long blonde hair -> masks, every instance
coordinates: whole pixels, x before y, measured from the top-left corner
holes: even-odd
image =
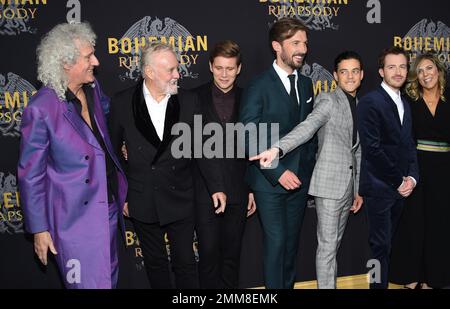
[[[423,89],[418,80],[418,66],[422,60],[427,59],[434,63],[437,68],[439,74],[438,81],[441,99],[444,101],[446,100],[444,94],[446,84],[445,75],[445,69],[441,61],[437,57],[434,53],[429,52],[417,56],[409,72],[406,87],[406,92],[412,99],[416,101],[423,97]]]

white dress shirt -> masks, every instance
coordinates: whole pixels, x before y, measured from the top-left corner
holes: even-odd
[[[166,111],[168,102],[170,95],[167,95],[162,101],[158,102],[154,99],[146,86],[144,81],[143,86],[143,91],[146,104],[151,120],[158,136],[161,141],[163,140],[164,127]]]
[[[387,92],[394,102],[396,104],[401,124],[403,124],[404,108],[403,102],[401,98],[401,95],[399,89],[397,92],[392,89],[383,81],[381,85],[386,92]]]
[[[289,78],[288,77],[289,74],[279,66],[276,64],[276,60],[274,60],[273,65],[273,67],[277,74],[281,80],[288,94],[290,94],[291,87]],[[294,70],[292,74],[296,75],[295,76],[295,83],[297,99],[297,102],[300,102],[297,86],[298,80],[298,75],[297,70]]]

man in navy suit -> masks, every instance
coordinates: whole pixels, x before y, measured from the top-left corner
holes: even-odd
[[[360,183],[359,193],[363,196],[368,211],[369,233],[369,240],[371,251],[371,258],[379,261],[381,273],[370,281],[370,288],[388,288],[388,273],[389,257],[391,249],[391,240],[396,229],[402,210],[404,198],[410,195],[418,180],[418,169],[415,145],[412,136],[412,122],[410,108],[400,91],[406,79],[408,70],[408,61],[405,51],[395,46],[382,51],[379,58],[379,73],[383,80],[380,87],[369,93],[360,100],[357,109],[357,120],[362,152]]]
[[[317,139],[314,138],[281,158],[276,167],[269,169],[262,169],[258,163],[252,163],[247,170],[246,179],[254,193],[255,199],[262,225],[264,238],[263,246],[264,276],[266,288],[293,288],[295,282],[296,268],[296,259],[300,232],[306,203],[309,184],[315,161],[315,155],[317,148]],[[241,104],[240,119],[244,125],[251,124],[279,124],[279,133],[281,137],[287,134],[298,124],[306,118],[313,108],[313,91],[311,79],[300,74],[299,69],[302,64],[307,51],[307,28],[300,20],[293,18],[282,18],[273,25],[269,33],[270,41],[276,58],[270,68],[254,79],[244,93]],[[259,134],[257,142],[260,147],[265,142]],[[266,145],[272,145],[274,141],[269,141]],[[251,157],[257,153],[249,153]]]

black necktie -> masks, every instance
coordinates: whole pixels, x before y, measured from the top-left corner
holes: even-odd
[[[293,74],[289,75],[288,76],[288,77],[290,81],[290,96],[293,102],[294,104],[295,102],[295,107],[298,107],[298,102],[296,90],[295,83],[295,75]]]

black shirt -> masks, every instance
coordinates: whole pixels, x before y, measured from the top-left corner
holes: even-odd
[[[97,141],[103,150],[105,154],[106,173],[107,179],[108,203],[112,203],[117,195],[118,182],[117,177],[117,173],[115,165],[107,149],[103,139],[98,129],[94,114],[93,90],[90,85],[85,85],[82,87],[86,97],[90,121],[91,121],[92,129],[91,129]],[[70,89],[67,89],[66,94],[66,100],[73,103],[77,112],[89,128],[90,128],[83,118],[81,114],[82,110],[82,106],[80,101]]]
[[[356,95],[355,97],[348,93],[344,91],[342,91],[346,94],[350,107],[352,116],[353,124],[352,144],[353,145],[355,145],[357,140],[357,134],[356,115]]]
[[[417,101],[411,100],[410,104],[413,123],[413,128],[414,138],[417,140],[425,140],[450,143],[450,100],[449,102],[450,95],[450,91],[444,93],[446,100],[445,102],[440,98],[435,111],[435,115],[433,116],[427,106],[423,98],[419,98]]]
[[[234,87],[229,91],[225,93],[221,90],[213,83],[212,90],[212,94],[213,104],[221,122],[224,123],[230,122],[233,113],[235,100],[235,91]]]

